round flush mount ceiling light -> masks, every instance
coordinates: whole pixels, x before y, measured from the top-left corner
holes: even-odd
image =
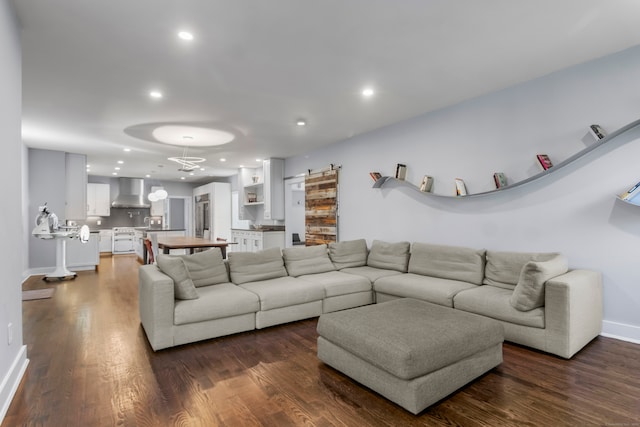
[[[164,96],[163,95],[160,91],[154,90],[149,93],[149,96],[154,99],[160,99]]]
[[[231,142],[236,138],[232,133],[212,128],[178,125],[163,125],[153,129],[152,134],[153,138],[159,142],[172,145],[195,147],[205,147],[223,145]]]
[[[187,41],[191,41],[195,38],[194,37],[192,33],[187,31],[182,31],[178,32],[178,37],[183,40]]]
[[[296,119],[296,125],[301,127],[306,126],[307,123],[306,120],[302,119],[298,119],[297,121]]]
[[[367,87],[362,90],[362,96],[367,97],[365,98],[371,97],[373,96],[375,92],[374,92],[373,88]]]

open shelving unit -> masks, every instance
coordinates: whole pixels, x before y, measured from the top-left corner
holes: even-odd
[[[373,188],[382,188],[388,183],[393,182],[412,189],[427,196],[434,197],[462,199],[472,198],[485,196],[505,191],[522,186],[542,178],[555,172],[570,164],[589,153],[605,145],[618,137],[627,133],[640,126],[640,120],[637,120],[619,129],[561,162],[546,170],[515,183],[493,190],[459,196],[446,195],[420,191],[419,187],[409,182],[403,180],[399,180],[391,176],[384,176],[380,178],[373,184]],[[626,203],[637,205],[636,203],[620,199]]]

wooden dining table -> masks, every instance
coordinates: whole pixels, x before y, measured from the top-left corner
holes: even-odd
[[[158,248],[162,250],[164,254],[169,254],[171,249],[186,249],[191,254],[198,248],[206,248],[219,247],[222,253],[223,259],[226,259],[226,250],[229,243],[225,241],[212,240],[199,237],[181,236],[174,236],[170,237],[158,237]]]

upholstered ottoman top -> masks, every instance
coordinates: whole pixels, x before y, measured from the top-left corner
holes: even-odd
[[[421,376],[445,367],[503,342],[503,327],[498,321],[421,301],[407,298],[321,315],[316,328],[320,336],[377,367],[399,378],[407,380]]]

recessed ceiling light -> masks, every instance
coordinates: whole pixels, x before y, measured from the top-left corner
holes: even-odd
[[[193,34],[189,32],[185,31],[182,31],[178,32],[178,37],[183,40],[190,41],[192,41],[194,38]]]
[[[87,169],[91,167],[88,163],[86,166]]]
[[[118,167],[113,168],[116,170],[120,170],[122,168]]]
[[[245,165],[241,164],[240,163],[239,168],[243,168],[244,166]]]
[[[149,96],[155,99],[159,99],[163,97],[163,94],[159,91],[154,90],[149,93]]]
[[[123,151],[128,152],[132,151],[131,150],[130,148],[124,148]]]
[[[203,167],[198,168],[202,171],[203,171],[206,169]]]
[[[122,164],[125,162],[121,160],[118,160],[117,162],[118,164]]]
[[[150,178],[152,176],[150,174],[146,174],[145,176],[146,178]]]
[[[365,97],[370,97],[374,95],[374,90],[371,88],[369,87],[362,90],[362,95]]]
[[[117,175],[117,172],[112,172],[112,175]]]
[[[183,180],[187,179],[184,177],[179,178],[182,180]]]
[[[194,176],[195,174],[196,173],[192,172],[188,174],[191,176]]]
[[[219,160],[222,162],[226,162],[226,158],[220,158]]]
[[[307,124],[305,120],[303,119],[299,119],[296,121],[296,125],[299,126],[305,126]]]
[[[256,162],[261,162],[262,160],[263,159],[257,158],[256,157]]]

